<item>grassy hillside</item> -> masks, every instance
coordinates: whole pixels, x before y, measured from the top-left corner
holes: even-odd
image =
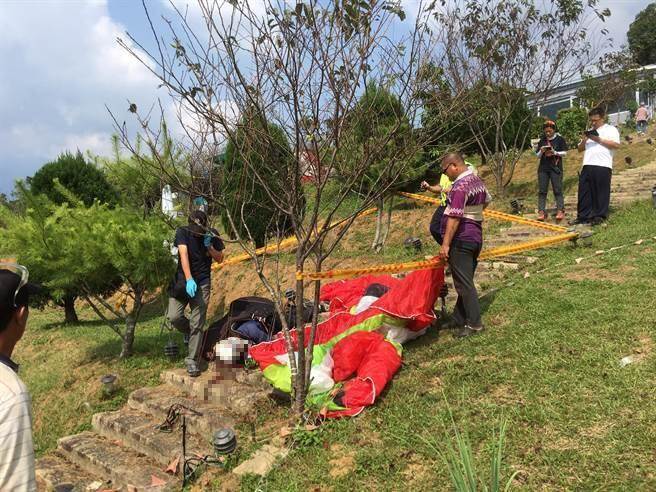
[[[548,271],[525,278],[519,272],[514,284],[485,299],[484,317],[489,330],[478,337],[458,342],[445,332],[433,332],[406,347],[403,367],[379,403],[358,418],[331,422],[320,429],[315,437],[301,440],[288,459],[264,480],[254,478],[242,484],[244,490],[451,490],[446,467],[430,443],[444,451],[449,404],[458,426],[469,434],[480,471],[487,474],[492,437],[503,417],[509,418],[504,475],[519,471],[515,484],[531,489],[566,489],[643,490],[656,488],[656,463],[653,445],[656,434],[656,407],[652,404],[656,375],[656,359],[652,352],[656,330],[656,242],[652,240],[595,257],[594,251],[656,236],[656,214],[649,203],[641,203],[613,215],[607,228],[597,232],[593,248],[562,248],[545,251],[533,270],[549,267]],[[631,354],[638,361],[620,368],[620,359]],[[574,259],[592,255],[577,265]]]
[[[407,347],[402,370],[378,404],[359,418],[329,423],[311,437],[302,440],[285,463],[264,481],[253,479],[243,482],[244,490],[322,490],[329,481],[332,489],[421,490],[448,489],[446,468],[428,442],[443,448],[448,401],[459,426],[470,434],[480,469],[487,469],[486,453],[502,416],[510,419],[505,474],[518,470],[517,483],[532,488],[592,488],[605,484],[612,489],[656,488],[656,463],[653,450],[656,411],[651,403],[656,375],[652,346],[655,333],[656,244],[652,241],[596,257],[593,253],[641,238],[656,237],[656,214],[649,203],[641,203],[613,214],[607,227],[599,230],[590,249],[573,249],[563,246],[542,251],[528,278],[515,274],[514,283],[485,298],[485,319],[489,331],[475,339],[458,342],[445,333],[432,333]],[[158,300],[148,307],[137,330],[134,358],[119,362],[120,340],[82,305],[78,306],[82,322],[76,326],[62,326],[63,312],[51,308],[32,311],[27,333],[14,354],[33,397],[35,444],[39,455],[55,447],[57,438],[89,428],[93,413],[121,407],[131,390],[157,383],[160,370],[183,362],[169,362],[162,353],[168,334],[159,334],[164,307]],[[387,247],[378,255],[370,251],[375,219],[371,216],[358,220],[325,267],[343,268],[422,258],[437,251],[427,229],[433,207],[398,202]],[[218,315],[226,303],[239,296],[266,293],[247,262],[220,270],[214,277],[211,311]],[[99,378],[106,373],[118,374],[120,390],[112,399],[101,398]],[[642,141],[626,147],[637,165],[645,164],[654,154],[651,146]],[[293,279],[293,254],[281,255],[281,278]],[[409,236],[420,236],[425,246],[421,253],[405,249],[402,242]],[[620,369],[618,360],[633,353],[640,361]],[[533,170],[517,176],[526,180],[525,189],[533,187]],[[501,224],[487,221],[487,234],[492,234]],[[566,173],[574,176],[576,165],[567,164]],[[618,168],[622,167],[624,151],[618,151]],[[577,265],[574,258],[594,255]],[[548,266],[554,267],[543,274],[534,273]],[[285,408],[278,408],[276,417],[284,416]],[[174,336],[182,348],[181,336]]]
[[[507,191],[507,196],[524,198],[528,199],[527,204],[531,204],[530,200],[535,200],[537,195],[537,174],[538,160],[532,151],[528,151],[523,154],[516,167],[512,182]],[[638,137],[633,133],[631,143],[623,139],[622,146],[615,153],[613,168],[614,173],[618,173],[627,168],[626,158],[631,157],[631,166],[638,167],[653,161],[656,156],[656,145],[647,143],[647,137]],[[581,169],[583,154],[572,148],[564,159],[564,189],[566,194],[576,193],[578,181],[578,173]],[[481,174],[491,190],[495,190],[494,177],[485,165],[481,169]],[[654,139],[656,135],[656,129],[652,126],[649,131]]]

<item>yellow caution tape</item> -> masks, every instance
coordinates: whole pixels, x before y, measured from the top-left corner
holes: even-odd
[[[390,273],[396,273],[423,269],[438,268],[444,265],[444,261],[440,257],[435,257],[429,260],[379,265],[370,267],[354,269],[338,269],[320,272],[296,272],[296,280],[313,280],[347,278],[355,277],[368,274]],[[483,251],[479,257],[482,260],[516,254],[545,247],[562,242],[571,240],[578,237],[578,233],[572,232],[555,236],[525,242],[508,246],[503,246]]]
[[[398,195],[413,199],[418,201],[422,201],[438,205],[442,204],[440,199],[427,196],[423,195],[405,192],[398,192]]]
[[[567,227],[546,223],[532,219],[530,219],[523,217],[509,214],[493,210],[487,209],[482,213],[485,217],[513,222],[553,232],[565,232],[569,229]]]
[[[547,223],[519,216],[509,214],[489,209],[484,209],[483,214],[485,217],[513,222],[530,226],[554,232],[563,232],[567,231],[567,227]],[[397,193],[402,196],[416,200],[434,204],[441,205],[441,200],[436,198],[426,196],[417,194],[402,192]]]
[[[240,263],[251,259],[253,255],[260,256],[266,254],[275,254],[288,249],[294,249],[298,244],[298,239],[294,236],[290,236],[278,242],[271,242],[262,247],[255,250],[252,254],[248,253],[244,253],[227,258],[221,263],[213,263],[212,269],[217,270],[223,267]],[[364,210],[357,215],[356,219],[359,219],[377,212],[377,208],[374,207]],[[340,219],[332,222],[329,227],[334,228],[345,222],[349,219]]]

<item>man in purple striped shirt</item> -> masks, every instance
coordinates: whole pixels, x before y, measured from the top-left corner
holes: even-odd
[[[491,201],[491,197],[482,180],[468,168],[462,156],[457,153],[449,153],[441,161],[442,172],[454,182],[447,198],[447,202],[441,224],[442,245],[440,251],[440,256],[448,261],[458,297],[452,318],[453,323],[460,329],[454,335],[459,338],[481,332],[484,328],[481,317],[478,295],[474,282],[474,276],[483,241],[482,234],[483,211]]]

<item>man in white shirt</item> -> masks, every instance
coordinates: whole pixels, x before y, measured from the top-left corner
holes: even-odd
[[[577,215],[575,223],[598,225],[607,219],[608,215],[610,198],[610,190],[614,151],[620,147],[620,138],[619,131],[614,127],[605,123],[605,111],[600,108],[594,108],[589,113],[591,128],[585,132],[577,147],[579,152],[584,152],[583,166],[579,176]]]
[[[14,347],[24,334],[29,313],[28,306],[29,295],[38,292],[38,286],[27,283],[28,275],[27,269],[19,265],[0,263],[0,491],[25,492],[36,491],[34,450],[32,436],[31,400],[27,389],[17,374],[18,366],[11,358]]]

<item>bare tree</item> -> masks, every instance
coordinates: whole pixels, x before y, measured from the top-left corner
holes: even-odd
[[[472,0],[458,0],[451,2],[442,2],[434,17],[441,28],[438,49],[446,53],[447,62],[443,65],[444,77],[453,92],[459,94],[466,92],[471,95],[463,120],[474,139],[484,161],[488,165],[495,179],[497,193],[501,195],[511,180],[522,150],[528,145],[534,112],[522,109],[524,99],[529,98],[533,108],[541,105],[551,90],[573,79],[596,55],[600,41],[598,31],[602,37],[607,31],[594,29],[596,21],[603,21],[611,12],[597,9],[598,0],[561,0],[556,2],[527,0],[506,0],[483,2]]]
[[[598,58],[597,63],[583,73],[583,85],[577,92],[577,97],[581,99],[585,107],[590,108],[598,106],[608,110],[610,106],[616,104],[620,105],[627,99],[634,102],[636,88],[640,76],[639,65],[634,61],[631,53],[625,48],[609,53]]]
[[[303,300],[308,287],[300,277],[309,269],[319,271],[361,212],[377,202],[402,179],[423,143],[419,137],[404,140],[405,145],[389,145],[419,120],[424,79],[415,76],[421,66],[431,61],[440,65],[442,56],[433,49],[433,29],[429,28],[431,10],[420,5],[412,22],[401,23],[407,16],[398,3],[375,0],[349,0],[325,3],[312,0],[289,5],[268,0],[262,3],[198,1],[203,23],[200,28],[179,9],[163,30],[149,18],[157,49],[149,52],[136,40],[118,42],[152,71],[173,96],[187,118],[189,159],[181,163],[192,178],[184,192],[206,196],[211,206],[225,208],[232,190],[221,186],[221,170],[215,172],[214,158],[227,140],[232,141],[244,165],[238,180],[243,204],[248,200],[249,187],[255,182],[264,189],[295,237],[296,300]],[[285,278],[281,272],[278,254],[258,256],[242,209],[229,213],[230,232],[249,255],[260,279],[276,303],[283,325],[292,377],[294,415],[302,416],[310,379],[314,341],[317,327],[320,281],[311,286],[314,308],[308,331],[298,330],[293,334],[283,314]],[[369,83],[386,89],[404,110],[393,123],[386,114],[385,131],[369,134],[365,151],[352,155],[356,136],[352,113]],[[151,125],[151,116],[138,113],[142,139],[152,148],[157,149],[158,125]],[[269,245],[283,245],[284,234],[279,220],[268,222]],[[263,150],[273,147],[286,156],[277,162],[266,161]],[[371,171],[381,153],[374,149],[386,149],[385,166],[372,175]],[[370,117],[371,125],[376,125],[377,112],[359,106],[360,118]],[[282,146],[272,134],[272,125],[282,130],[290,146]],[[131,139],[123,125],[118,125],[125,146],[132,147]],[[298,309],[294,325],[304,327],[303,310]],[[151,164],[144,172],[165,172],[163,167]],[[209,186],[198,189],[199,174]],[[358,196],[357,205],[352,206],[354,196]]]

